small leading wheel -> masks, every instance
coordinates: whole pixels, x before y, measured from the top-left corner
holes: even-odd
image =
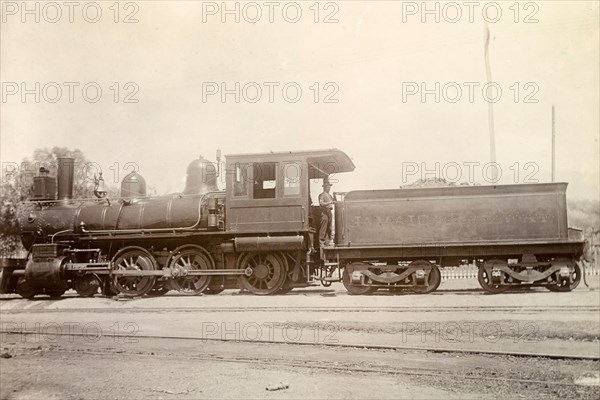
[[[438,267],[436,265],[424,260],[418,260],[420,261],[415,261],[410,264],[409,267],[414,267],[431,268],[426,281],[423,285],[419,285],[412,288],[413,292],[420,294],[425,294],[430,293],[436,290],[439,286],[441,282],[441,274]]]
[[[35,297],[36,292],[34,287],[28,282],[24,276],[22,276],[17,280],[15,292],[18,294],[22,297],[27,299],[31,299]]]
[[[157,269],[157,263],[153,256],[148,251],[143,248],[135,246],[131,246],[122,249],[117,253],[113,259],[114,264],[117,270],[128,271],[148,271]],[[124,295],[130,297],[141,296],[147,293],[153,288],[156,278],[152,276],[138,276],[116,275],[113,282],[115,289]]]
[[[100,280],[95,275],[91,274],[87,274],[82,276],[75,279],[74,284],[74,288],[78,295],[82,297],[93,297],[98,291],[101,285]]]
[[[287,265],[286,258],[277,253],[266,253],[258,252],[256,253],[245,253],[240,259],[239,268],[245,270],[246,274],[241,276],[240,279],[242,286],[253,294],[262,295],[269,295],[278,292],[284,285],[287,275]]]
[[[557,259],[553,263],[565,263],[565,265],[572,263],[574,269],[571,275],[571,282],[566,279],[562,279],[556,284],[548,285],[547,287],[550,291],[557,292],[568,292],[574,290],[579,284],[581,280],[582,276],[582,270],[578,264],[569,260],[561,259]]]
[[[510,285],[505,285],[493,284],[491,278],[488,274],[485,267],[491,265],[492,267],[496,265],[501,266],[507,265],[505,261],[495,259],[495,260],[486,261],[483,266],[480,267],[478,271],[478,280],[482,288],[487,292],[496,294],[501,293],[509,289]]]
[[[208,270],[214,268],[214,262],[208,252],[199,246],[186,246],[174,251],[175,255],[168,265],[175,271],[179,271],[182,276],[173,280],[172,283],[174,289],[185,295],[198,295],[208,288],[211,282],[211,276],[207,275],[187,275],[187,271],[200,270]]]
[[[365,295],[370,294],[376,291],[378,289],[375,287],[365,286],[361,285],[357,285],[352,282],[352,275],[348,272],[348,268],[344,268],[342,279],[342,283],[350,295]]]

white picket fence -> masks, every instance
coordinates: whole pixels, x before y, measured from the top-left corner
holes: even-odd
[[[464,265],[457,267],[447,267],[440,269],[441,273],[442,279],[477,279],[478,270],[476,266],[472,265]]]

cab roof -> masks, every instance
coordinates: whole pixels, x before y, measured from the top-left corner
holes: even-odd
[[[228,162],[257,162],[280,161],[295,161],[306,160],[309,167],[309,178],[314,179],[323,178],[331,174],[337,173],[350,172],[355,169],[355,165],[347,154],[338,149],[324,149],[322,150],[294,151],[245,154],[234,154],[226,156]]]

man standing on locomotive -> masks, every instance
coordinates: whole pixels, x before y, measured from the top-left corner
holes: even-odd
[[[330,193],[331,184],[326,177],[323,181],[323,192],[318,196],[319,204],[321,208],[321,218],[320,223],[319,238],[321,247],[328,245],[331,239],[332,227],[332,212],[333,208],[334,200]]]

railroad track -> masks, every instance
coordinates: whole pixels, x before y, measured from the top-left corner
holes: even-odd
[[[428,377],[437,378],[441,376],[446,379],[454,380],[459,379],[492,381],[506,383],[529,385],[533,384],[540,385],[565,386],[570,387],[581,386],[581,384],[566,380],[542,380],[507,377],[490,376],[483,374],[470,375],[460,374],[450,371],[434,369],[392,367],[388,365],[378,365],[374,367],[366,367],[348,363],[343,364],[326,362],[322,360],[314,361],[305,360],[297,361],[286,359],[261,358],[253,357],[238,357],[215,355],[189,355],[188,359],[205,361],[235,363],[254,364],[259,362],[262,367],[267,366],[280,368],[285,367],[339,372],[344,373],[350,372],[367,374],[395,376]],[[98,351],[75,349],[52,350],[57,353],[84,355],[107,355],[107,350],[120,356],[127,355],[128,351],[109,349]],[[156,357],[156,352],[144,352],[135,351],[130,354],[139,357]]]
[[[600,361],[600,356],[592,355],[547,353],[540,353],[516,351],[500,351],[490,350],[441,347],[400,345],[379,345],[364,343],[355,343],[307,342],[287,340],[270,339],[272,340],[234,338],[230,339],[223,337],[218,338],[214,337],[203,337],[168,335],[150,335],[136,334],[134,339],[155,340],[188,341],[204,343],[208,342],[233,343],[267,344],[267,345],[282,344],[296,346],[321,347],[344,349],[361,349],[376,350],[399,351],[408,351],[434,353],[504,356],[535,358],[542,358],[564,360],[587,360]],[[0,334],[7,335],[30,335],[38,337],[45,333],[34,330],[11,330],[1,329]],[[68,336],[72,337],[89,338],[89,334],[81,332],[70,332]]]
[[[573,305],[555,306],[472,306],[412,307],[408,306],[396,307],[390,306],[382,307],[358,306],[335,307],[294,306],[288,307],[279,306],[215,307],[208,306],[204,307],[195,306],[191,307],[146,307],[134,308],[124,307],[90,308],[46,308],[42,306],[51,304],[54,302],[45,300],[36,303],[30,301],[26,303],[32,308],[10,308],[0,307],[1,313],[6,314],[35,313],[63,313],[74,312],[97,313],[154,313],[167,311],[172,312],[209,312],[213,313],[228,312],[292,312],[319,313],[319,312],[336,313],[436,313],[461,312],[495,312],[518,313],[553,312],[600,312],[600,306],[590,305],[577,306]]]

